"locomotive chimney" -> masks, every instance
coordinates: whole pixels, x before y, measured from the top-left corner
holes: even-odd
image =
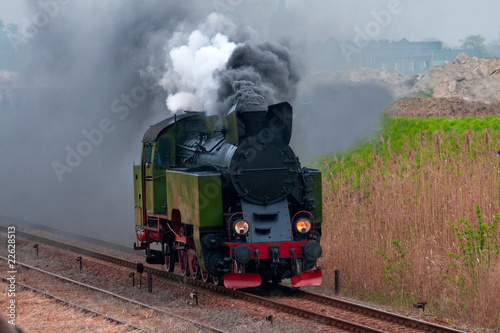
[[[239,109],[237,103],[232,107],[224,119],[224,123],[226,140],[234,145],[238,145],[241,140],[247,137],[258,135],[265,129],[272,131],[274,139],[278,139],[284,144],[288,144],[291,138],[292,122],[292,115],[293,111],[291,105],[286,102],[270,105],[267,110],[253,110]]]

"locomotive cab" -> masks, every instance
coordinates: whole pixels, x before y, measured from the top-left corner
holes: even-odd
[[[147,262],[167,265],[168,271],[173,271],[175,262],[179,265],[182,274],[193,275],[207,280],[211,275],[215,282],[223,280],[226,287],[239,288],[258,286],[264,280],[278,282],[285,278],[291,278],[293,287],[321,284],[321,271],[314,267],[322,252],[320,243],[322,215],[321,184],[321,173],[317,170],[301,168],[298,158],[289,145],[292,125],[292,106],[285,102],[269,106],[267,110],[247,110],[235,105],[224,119],[224,128],[216,129],[217,119],[201,113],[188,113],[170,118],[151,127],[144,136],[141,165],[134,167],[136,231],[139,245],[134,248],[145,250]],[[161,243],[161,250],[151,249],[151,243]]]

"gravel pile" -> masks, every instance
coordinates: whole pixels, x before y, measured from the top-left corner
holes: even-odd
[[[426,94],[435,97],[455,97],[467,100],[484,102],[489,103],[495,102],[500,100],[500,59],[486,59],[470,58],[465,53],[461,53],[453,62],[430,68],[406,94],[408,96]]]

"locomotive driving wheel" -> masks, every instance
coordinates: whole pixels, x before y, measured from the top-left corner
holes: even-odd
[[[189,276],[188,257],[187,251],[184,249],[179,249],[178,252],[179,265],[181,273],[184,276]]]
[[[223,277],[221,276],[212,276],[212,280],[213,282],[216,286],[221,285],[222,285],[223,279]]]
[[[165,252],[164,250],[165,256],[165,267],[168,272],[173,272],[175,267],[175,253],[172,249],[170,245],[167,243],[165,243]]]
[[[199,273],[200,271],[200,276],[202,281],[206,283],[208,281],[209,277],[209,273],[204,271],[204,270],[200,268]]]
[[[193,278],[196,279],[198,274],[199,268],[199,267],[196,254],[192,250],[188,250],[187,253],[187,257],[189,268],[190,273]]]

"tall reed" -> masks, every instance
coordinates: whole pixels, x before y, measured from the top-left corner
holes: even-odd
[[[376,137],[358,145],[354,150],[322,159],[324,175],[324,217],[322,242],[324,249],[321,265],[325,267],[324,288],[331,288],[333,284],[333,269],[339,269],[342,277],[341,284],[343,292],[406,307],[417,301],[428,301],[426,311],[462,320],[466,318],[472,323],[499,328],[500,302],[500,262],[498,258],[498,247],[500,243],[500,228],[495,228],[500,210],[500,156],[496,153],[500,145],[500,118],[437,119],[399,118],[385,117],[383,130]],[[471,237],[471,245],[480,239],[470,236],[482,224],[488,225],[487,241],[492,245],[479,254],[490,257],[488,265],[475,264],[476,274],[469,274],[468,262],[464,258],[460,237]],[[472,261],[483,260],[472,256],[479,250],[470,254]]]

